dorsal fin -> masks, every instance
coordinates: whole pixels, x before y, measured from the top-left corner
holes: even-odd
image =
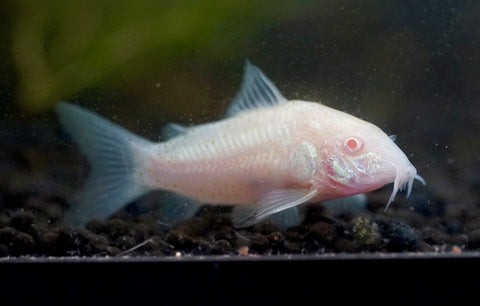
[[[232,117],[244,111],[260,108],[266,108],[285,103],[288,101],[280,92],[277,88],[262,72],[259,68],[253,65],[246,59],[245,70],[241,87],[239,91],[230,106],[227,112],[227,117]]]

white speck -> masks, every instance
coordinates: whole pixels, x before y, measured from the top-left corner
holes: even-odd
[[[177,251],[175,254],[175,257],[181,257],[182,256],[181,252]]]

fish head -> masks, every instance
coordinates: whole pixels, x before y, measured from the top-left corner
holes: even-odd
[[[402,150],[396,144],[393,137],[387,135],[377,126],[354,117],[349,121],[343,121],[342,126],[338,127],[325,143],[322,157],[324,170],[329,182],[338,195],[347,196],[371,191],[380,188],[386,184],[393,183],[393,190],[385,209],[387,209],[398,191],[407,187],[409,197],[415,178],[425,184],[424,180],[418,175],[416,169]]]

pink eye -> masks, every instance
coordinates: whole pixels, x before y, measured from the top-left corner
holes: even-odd
[[[346,139],[344,143],[344,147],[350,152],[353,153],[357,152],[362,149],[363,144],[360,140],[354,137],[350,137]]]

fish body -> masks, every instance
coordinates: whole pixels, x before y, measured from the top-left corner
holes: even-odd
[[[391,203],[396,193],[404,184],[408,184],[410,194],[414,178],[424,182],[405,155],[388,136],[373,124],[318,103],[294,100],[289,102],[258,68],[247,62],[242,86],[223,120],[191,127],[183,127],[174,124],[169,127],[175,136],[157,144],[134,135],[97,115],[67,103],[59,103],[57,110],[61,124],[78,142],[91,164],[92,172],[83,189],[79,192],[67,217],[68,222],[81,225],[93,218],[106,218],[137,197],[151,190],[163,190],[179,196],[164,210],[171,222],[193,215],[201,204],[233,205],[233,224],[238,227],[249,226],[267,217],[281,212],[287,218],[298,219],[297,205],[309,202],[331,200],[374,190],[393,182],[394,190],[387,204]]]

